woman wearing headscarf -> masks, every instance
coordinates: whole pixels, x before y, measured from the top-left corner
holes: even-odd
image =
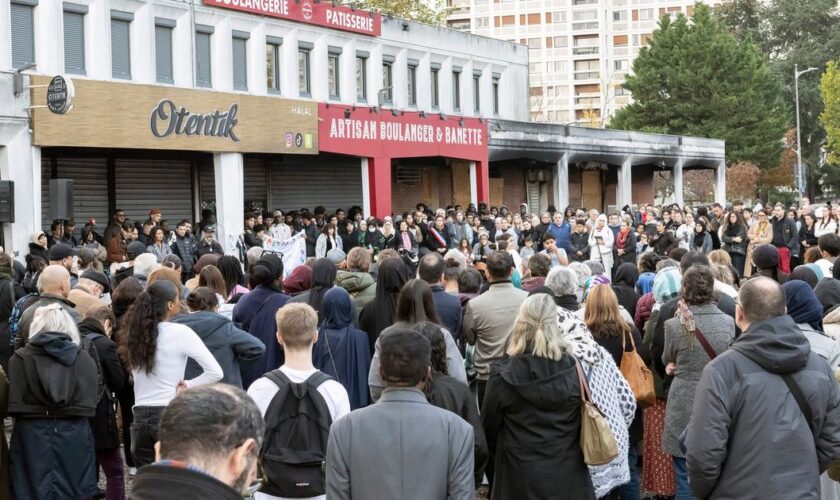
[[[707,230],[707,226],[704,220],[701,219],[696,221],[690,237],[689,246],[689,251],[701,252],[706,255],[713,250],[712,238]]]
[[[285,293],[292,297],[294,297],[302,293],[307,291],[311,288],[312,270],[309,266],[303,265],[298,265],[283,281],[283,289]]]
[[[814,289],[820,281],[816,273],[814,268],[819,269],[817,266],[810,267],[810,265],[799,265],[790,273],[789,281],[798,280],[807,283],[811,289]]]
[[[602,263],[605,270],[609,272],[612,268],[613,264],[613,249],[615,237],[614,234],[607,224],[607,219],[606,215],[602,214],[597,217],[594,228],[590,231],[589,241],[590,249],[590,260]]]
[[[680,437],[687,426],[691,415],[695,391],[704,367],[715,357],[726,350],[735,336],[735,321],[716,307],[717,295],[714,289],[714,277],[708,266],[693,266],[683,275],[681,295],[675,317],[665,321],[665,343],[661,361],[666,365],[666,374],[675,376],[669,390],[666,411],[664,432],[662,438],[662,450],[673,457],[676,486],[676,498],[681,500],[693,498],[689,487],[685,456],[680,444]],[[708,353],[704,343],[713,351]]]
[[[616,268],[626,263],[631,264],[635,267],[636,263],[637,250],[636,246],[637,242],[635,235],[631,227],[629,219],[625,219],[621,221],[619,231],[615,234],[614,255],[614,260]]]
[[[351,298],[347,291],[339,287],[334,287],[325,293],[321,306],[322,321],[319,327],[319,334],[312,353],[313,363],[316,368],[338,380],[347,391],[352,411],[369,404],[367,383],[371,357],[367,334],[352,325],[352,305]]]
[[[397,297],[400,291],[409,278],[409,272],[401,259],[387,259],[379,263],[375,298],[365,306],[361,313],[359,320],[360,328],[368,334],[370,350],[373,351],[375,343],[382,331],[393,324],[396,312]]]
[[[635,286],[639,276],[638,267],[633,263],[623,263],[617,267],[615,275],[615,280],[613,281],[612,288],[616,295],[620,306],[630,314],[633,319],[635,316],[636,305],[642,296],[636,291]]]
[[[795,321],[802,332],[809,341],[811,350],[827,361],[832,371],[840,365],[840,343],[823,333],[823,306],[810,286],[805,282],[798,280],[792,280],[782,285],[786,298],[787,314]]]
[[[828,278],[821,281],[814,290],[815,294],[823,307],[823,319],[822,323],[824,333],[835,340],[840,340],[840,306],[840,280],[832,278]]]
[[[289,300],[289,296],[283,293],[280,287],[283,274],[283,261],[274,255],[266,255],[256,263],[250,276],[251,281],[255,285],[250,293],[243,296],[237,303],[233,310],[232,319],[235,324],[261,340],[266,348],[265,354],[250,367],[243,375],[242,380],[243,388],[247,389],[252,382],[283,364],[284,358],[283,352],[276,340],[276,328],[275,313]]]
[[[334,262],[327,258],[318,258],[313,265],[312,270],[312,280],[310,289],[301,293],[290,299],[289,303],[305,303],[309,305],[318,312],[318,317],[319,324],[323,322],[323,315],[321,309],[324,296],[330,289],[336,286],[337,268]],[[354,301],[351,297],[351,317],[354,325],[358,325],[358,311]]]

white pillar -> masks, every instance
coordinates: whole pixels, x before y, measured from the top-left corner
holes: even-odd
[[[674,203],[684,209],[683,171],[684,159],[679,158],[674,166],[672,170],[672,177],[674,193]]]
[[[623,206],[632,205],[632,157],[628,156],[619,168],[618,175],[618,179],[616,197],[616,202],[619,212]]]
[[[472,160],[469,164],[470,188],[470,200],[473,205],[478,206],[477,174],[476,162]]]
[[[369,158],[361,158],[360,164],[361,168],[362,191],[363,201],[363,216],[368,218],[371,214],[370,182],[369,173]]]
[[[563,153],[555,166],[553,183],[554,197],[554,205],[557,210],[563,212],[569,205],[569,169],[568,165],[569,153]]]
[[[40,230],[42,222],[41,199],[41,149],[31,145],[31,137],[26,126],[22,124],[18,133],[13,135],[8,142],[0,139],[0,145],[5,141],[5,146],[0,148],[0,179],[14,181],[14,191],[15,222],[2,224],[4,234],[5,252],[14,256],[20,260],[28,253],[28,244],[33,233]]]
[[[715,169],[715,188],[714,192],[715,202],[725,206],[726,202],[726,165],[725,161],[721,161]]]
[[[213,155],[214,161],[214,169],[216,204],[216,217],[217,221],[216,238],[222,246],[226,254],[239,256],[237,245],[238,237],[244,232],[244,166],[243,155],[239,153],[217,153]]]

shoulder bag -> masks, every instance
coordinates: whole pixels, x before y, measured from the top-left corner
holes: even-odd
[[[589,465],[603,465],[609,463],[619,455],[616,439],[603,414],[592,400],[590,391],[580,363],[575,358],[575,363],[580,386],[581,400],[581,420],[580,443],[585,463]]]
[[[635,342],[631,332],[630,336],[632,351],[626,351],[626,338],[628,334],[623,334],[622,339],[622,357],[620,365],[620,370],[622,374],[627,381],[636,399],[639,406],[644,408],[655,404],[656,398],[652,373],[636,350]]]
[[[703,334],[695,327],[693,333],[707,354],[711,361],[716,358],[717,354],[713,347],[709,343]]]

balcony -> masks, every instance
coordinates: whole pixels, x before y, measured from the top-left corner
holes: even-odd
[[[573,55],[595,55],[599,54],[599,47],[595,46],[590,47],[574,47],[572,50]]]
[[[572,30],[575,31],[592,30],[596,30],[600,27],[598,21],[590,21],[588,22],[578,22],[572,24]]]
[[[576,97],[574,102],[576,106],[584,106],[588,108],[599,108],[601,104],[599,97]]]
[[[600,79],[600,71],[589,71],[587,72],[576,72],[574,75],[574,80],[583,80]]]

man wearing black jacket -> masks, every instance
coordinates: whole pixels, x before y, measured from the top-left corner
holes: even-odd
[[[656,226],[656,233],[649,237],[650,246],[653,247],[655,254],[662,256],[667,256],[671,249],[675,248],[679,244],[672,233],[668,232],[665,228],[665,224],[661,221],[659,221]]]
[[[773,229],[773,237],[772,244],[778,248],[780,256],[779,265],[779,271],[783,273],[790,273],[790,259],[798,243],[798,232],[796,228],[796,224],[794,220],[786,218],[784,208],[780,205],[775,205],[773,212],[773,216],[771,222]]]
[[[319,235],[319,231],[313,219],[313,215],[308,212],[304,212],[302,215],[304,236],[306,241],[306,253],[307,257],[315,257],[315,249],[317,241]]]

